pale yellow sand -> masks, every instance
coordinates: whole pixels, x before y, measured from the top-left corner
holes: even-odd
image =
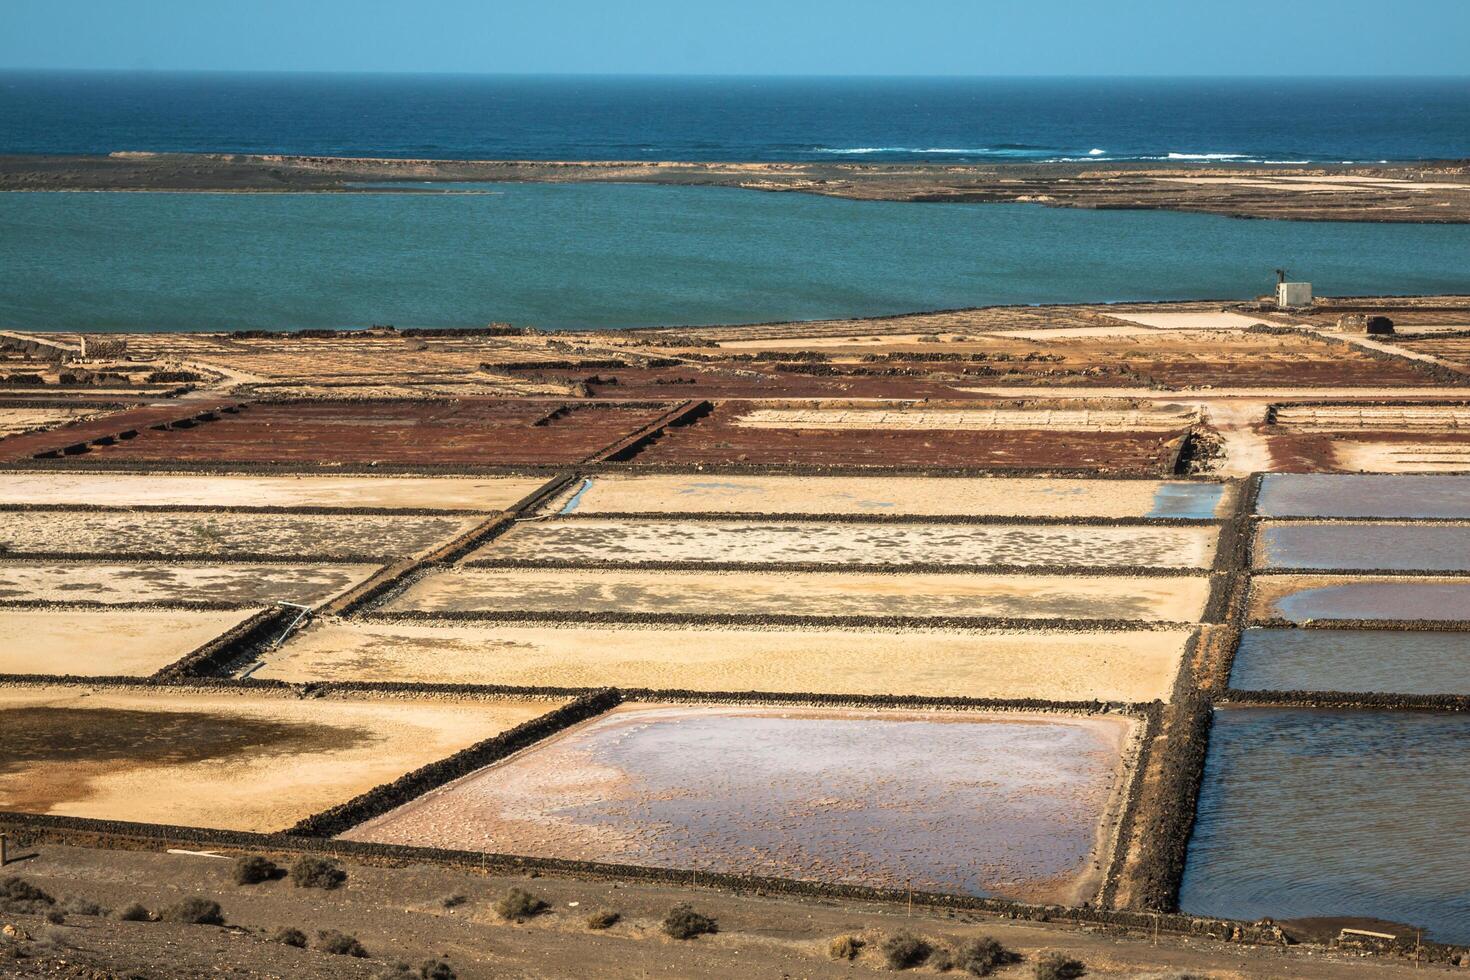
[[[1068,567],[1209,568],[1213,562],[1219,527],[1208,525],[1184,527],[1127,526],[1005,525],[735,520],[589,518],[524,521],[468,556],[469,561],[599,562],[650,563],[658,562],[823,564],[848,566],[939,565],[980,565],[1030,567]]]
[[[547,505],[546,512],[558,513],[573,503],[575,513],[714,513],[889,514],[897,516],[938,516],[975,515],[1009,517],[1142,517],[1151,513],[1161,487],[1183,485],[1154,480],[1104,480],[1013,478],[738,476],[693,475],[599,476],[574,484]],[[1233,499],[1228,487],[1222,503]]]
[[[292,565],[125,562],[36,561],[0,563],[0,601],[94,602],[109,603],[226,603],[236,606],[253,606],[285,601],[309,604],[323,602],[369,578],[381,566],[350,564]]]
[[[0,673],[94,676],[147,676],[178,660],[256,613],[256,609],[217,611],[173,610],[56,610],[0,609]]]
[[[0,689],[0,727],[23,751],[0,775],[0,809],[84,817],[266,832],[284,829],[303,818],[554,709],[558,702],[524,700],[423,702],[380,700],[299,699],[293,695],[127,691],[45,687]]]
[[[845,430],[994,430],[1045,429],[1075,431],[1170,431],[1188,427],[1198,419],[1195,411],[1162,407],[1132,410],[1100,409],[920,409],[916,408],[870,409],[817,408],[805,409],[755,409],[733,418],[734,425],[752,428]]]
[[[0,474],[0,504],[143,506],[303,507],[455,509],[486,511],[501,510],[533,492],[547,481],[535,478],[510,477],[259,476],[115,473],[11,473]]]
[[[1208,577],[1097,577],[1091,576],[796,572],[783,573],[461,568],[424,577],[385,605],[387,611],[456,612],[655,613],[691,616],[706,614],[891,617],[1011,617],[1035,619],[1102,619],[1191,622],[1200,617],[1209,592]]]
[[[1333,443],[1334,460],[1338,470],[1351,472],[1403,473],[1470,472],[1470,443],[1417,443],[1412,441],[1396,442],[1359,442],[1337,437]]]
[[[1168,698],[1188,630],[1099,633],[946,630],[740,629],[649,626],[369,623],[336,620],[316,624],[265,657],[266,665],[251,676],[289,681],[395,681],[436,683],[822,693],[1141,701]]]
[[[1247,328],[1262,321],[1248,316],[1226,311],[1207,312],[1151,313],[1116,313],[1116,317],[1146,326],[1163,329],[1206,330],[1235,330]]]
[[[101,414],[96,408],[51,408],[7,407],[0,409],[0,438],[12,435],[51,427]]]

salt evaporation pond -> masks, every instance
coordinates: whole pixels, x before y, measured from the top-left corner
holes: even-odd
[[[1257,503],[1257,513],[1270,517],[1450,519],[1470,519],[1470,477],[1430,475],[1286,474],[1268,474],[1263,479]]]
[[[1053,902],[1076,902],[1089,898],[1095,886],[1092,865],[1099,825],[1121,783],[1118,763],[1133,722],[1115,717],[928,712],[888,712],[757,707],[626,705],[530,750],[450,784],[347,833],[349,839],[892,887]]]
[[[1470,570],[1470,525],[1451,524],[1286,523],[1263,526],[1258,533],[1255,551],[1256,567],[1292,569],[1364,569],[1442,571]]]
[[[1456,621],[1470,618],[1470,582],[1437,580],[1354,580],[1339,584],[1306,585],[1281,595],[1270,602],[1271,613],[1289,621],[1300,623],[1316,620],[1405,620]],[[1290,590],[1290,583],[1282,583]]]
[[[1285,690],[1433,694],[1470,694],[1470,632],[1303,629],[1256,629],[1244,630],[1232,669],[1230,687],[1239,690]]]
[[[1217,515],[1226,491],[1225,485],[1216,483],[1166,483],[1160,485],[1155,495],[1154,507],[1144,516],[1151,518],[1211,519]]]
[[[1424,927],[1427,938],[1452,943],[1470,943],[1470,807],[1466,806],[1465,773],[1470,761],[1470,716],[1436,713],[1257,708],[1217,710],[1179,904],[1185,913],[1251,920],[1333,916],[1372,917]]]

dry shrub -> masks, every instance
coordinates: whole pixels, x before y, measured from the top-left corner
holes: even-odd
[[[60,909],[52,908],[45,913],[45,920],[52,925],[63,925],[66,921],[66,916]]]
[[[44,891],[21,878],[12,876],[0,880],[0,912],[15,914],[41,914],[56,903],[54,898]]]
[[[302,856],[295,861],[290,870],[289,877],[295,886],[332,890],[344,883],[347,875],[335,861],[313,856]]]
[[[675,939],[686,940],[705,934],[713,934],[718,932],[717,920],[695,911],[689,904],[680,904],[673,907],[664,918],[661,925],[665,934]]]
[[[469,900],[465,895],[456,893],[443,897],[440,901],[441,908],[450,909],[465,905]]]
[[[300,930],[292,927],[282,927],[271,937],[271,941],[296,948],[306,948],[308,941],[306,934]]]
[[[852,935],[846,935],[833,938],[829,944],[828,951],[831,958],[837,960],[853,960],[859,955],[866,942],[859,937]]]
[[[907,931],[903,930],[885,939],[881,947],[886,962],[891,969],[902,970],[918,966],[927,961],[933,952],[933,947],[930,942]]]
[[[109,910],[95,902],[76,896],[71,896],[64,899],[61,906],[66,913],[82,916],[93,917],[102,917],[108,915]]]
[[[1086,974],[1084,963],[1058,952],[1051,952],[1039,957],[1035,965],[1035,980],[1075,980]]]
[[[599,909],[591,912],[588,916],[586,922],[587,928],[595,930],[603,930],[611,927],[621,920],[621,915],[618,911],[609,909]]]
[[[191,896],[163,910],[160,915],[162,921],[186,924],[223,926],[224,922],[221,906],[217,902],[198,896]]]
[[[503,919],[509,921],[522,922],[543,912],[548,908],[548,904],[543,900],[517,887],[513,887],[500,899],[494,905],[494,911]]]
[[[369,955],[366,949],[354,936],[335,930],[323,930],[318,932],[315,948],[323,952],[336,955],[342,955],[360,958],[365,958]]]
[[[122,921],[141,922],[148,922],[154,920],[151,914],[141,903],[133,902],[125,906],[116,913],[116,918]]]
[[[261,856],[251,855],[238,858],[232,867],[232,878],[237,885],[250,885],[270,881],[284,875],[275,863]]]
[[[1001,967],[1019,962],[1020,956],[990,937],[981,937],[961,943],[954,952],[953,965],[975,976],[986,977]]]

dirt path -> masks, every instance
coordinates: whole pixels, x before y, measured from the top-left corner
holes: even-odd
[[[77,964],[104,964],[126,976],[171,977],[219,976],[371,977],[395,959],[416,965],[430,957],[447,957],[460,979],[536,977],[684,977],[723,978],[892,976],[875,947],[885,935],[904,929],[946,943],[989,934],[1028,959],[994,974],[1001,980],[1029,978],[1036,953],[1055,949],[1082,960],[1094,978],[1192,975],[1223,980],[1270,978],[1393,980],[1452,974],[1450,970],[1412,969],[1412,964],[1344,956],[1319,947],[1253,947],[1171,937],[1107,935],[1061,925],[983,919],[966,913],[950,916],[896,907],[742,895],[710,890],[552,878],[490,877],[419,866],[394,869],[350,866],[347,886],[332,892],[295,888],[285,881],[239,887],[229,881],[230,862],[216,858],[152,852],[102,851],[45,845],[36,857],[7,868],[59,897],[76,896],[117,908],[136,900],[155,910],[197,893],[218,899],[233,930],[69,916],[66,925],[50,928],[37,916],[0,916],[52,944],[50,955]],[[365,961],[281,946],[265,939],[285,924],[304,930],[336,929],[356,935],[372,955]],[[656,925],[671,905],[686,901],[718,920],[720,933],[681,943],[664,937]],[[489,906],[511,886],[522,887],[551,903],[551,911],[519,926],[500,922]],[[826,951],[831,938],[850,933],[870,941],[855,963],[832,961]],[[607,931],[591,932],[584,924],[588,909],[615,908],[624,919]],[[462,895],[464,903],[445,910],[442,899]],[[931,965],[909,975],[938,976]]]

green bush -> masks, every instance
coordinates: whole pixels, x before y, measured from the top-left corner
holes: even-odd
[[[908,969],[923,964],[929,958],[933,951],[932,943],[905,930],[889,936],[882,944],[882,952],[889,967],[896,970]]]
[[[988,976],[998,968],[1020,961],[1019,955],[1006,948],[997,941],[989,937],[982,937],[963,942],[956,948],[953,960],[955,967],[965,970],[975,976]]]
[[[1035,965],[1035,980],[1074,980],[1083,976],[1086,972],[1084,964],[1061,953],[1054,952],[1041,955]]]
[[[336,955],[342,955],[360,958],[366,958],[369,954],[363,945],[353,936],[334,930],[323,930],[318,932],[315,948],[323,952]]]
[[[163,910],[159,915],[162,921],[186,924],[223,926],[224,922],[221,906],[216,902],[199,896],[191,896]]]
[[[307,948],[308,938],[305,933],[298,929],[290,927],[282,927],[271,937],[271,941],[296,948]]]
[[[250,855],[238,858],[233,865],[232,876],[236,885],[251,885],[273,880],[281,876],[281,871],[275,863],[261,856]]]
[[[705,934],[713,934],[719,932],[716,920],[697,912],[689,904],[680,904],[673,907],[662,920],[661,927],[665,934],[675,939],[686,940]]]
[[[313,856],[303,856],[295,860],[288,875],[295,886],[300,887],[320,888],[328,890],[337,888],[347,879],[347,875],[335,861]]]
[[[548,908],[548,904],[543,900],[517,887],[513,887],[500,899],[494,905],[495,912],[503,919],[509,921],[522,922],[543,912]]]
[[[116,913],[116,918],[122,921],[147,922],[154,920],[151,914],[141,903],[133,902],[125,906]]]
[[[618,911],[609,909],[596,909],[589,914],[586,921],[587,928],[595,930],[602,930],[610,928],[621,920],[621,915]]]
[[[862,938],[852,935],[846,935],[833,938],[829,944],[828,951],[831,958],[838,960],[852,960],[857,957],[866,943]]]

